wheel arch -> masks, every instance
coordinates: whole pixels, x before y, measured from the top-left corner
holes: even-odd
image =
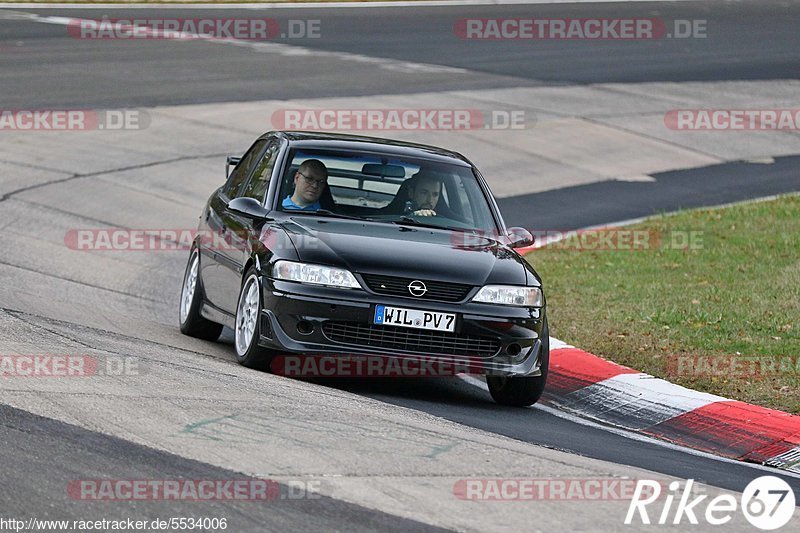
[[[261,259],[257,253],[253,253],[247,260],[244,265],[241,274],[241,283],[243,284],[246,278],[248,271],[252,268],[254,268],[257,275],[260,276],[264,274],[263,268],[266,263]]]

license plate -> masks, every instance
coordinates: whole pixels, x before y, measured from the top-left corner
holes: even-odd
[[[420,329],[449,332],[455,332],[456,314],[393,307],[382,305],[377,305],[375,309],[374,323]]]

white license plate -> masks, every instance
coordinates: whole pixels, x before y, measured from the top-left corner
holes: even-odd
[[[456,314],[393,307],[382,305],[377,305],[375,309],[374,323],[420,329],[450,332],[455,332]]]

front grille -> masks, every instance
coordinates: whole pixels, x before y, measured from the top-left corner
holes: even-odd
[[[333,342],[372,348],[382,348],[404,352],[427,354],[487,358],[495,355],[500,350],[500,342],[496,338],[477,336],[466,336],[453,333],[409,329],[400,327],[344,322],[328,321],[324,323],[322,329],[325,336]]]
[[[378,294],[404,297],[425,300],[452,302],[462,301],[473,287],[468,285],[445,282],[422,280],[428,291],[421,297],[412,296],[408,289],[408,285],[416,279],[368,274],[361,274],[370,290]]]

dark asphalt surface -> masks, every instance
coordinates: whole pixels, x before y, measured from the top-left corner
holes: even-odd
[[[467,74],[394,72],[343,59],[257,54],[232,46],[170,42],[81,41],[68,36],[64,26],[0,19],[0,107],[123,107],[310,97],[328,97],[535,85],[662,81],[796,79],[800,76],[800,2],[716,2],[700,4],[664,3],[590,5],[486,6],[408,10],[382,9],[242,10],[156,10],[152,17],[275,17],[283,25],[288,18],[321,19],[323,38],[284,42],[317,50],[335,51],[466,68]],[[748,467],[716,461],[635,441],[536,411],[496,407],[485,392],[455,379],[335,382],[329,385],[524,441],[737,490],[762,473]],[[232,473],[2,406],[0,410],[0,441],[3,445],[3,507],[84,518],[87,504],[67,499],[63,481],[92,472],[95,477],[222,477]],[[800,189],[797,157],[785,157],[768,166],[742,163],[655,175],[656,183],[607,182],[500,200],[507,223],[534,228],[571,229],[682,208],[716,204]],[[708,39],[643,42],[529,41],[466,42],[453,35],[453,23],[462,17],[660,17],[666,19],[708,19]],[[246,529],[286,530],[290,527],[352,529],[416,529],[424,526],[333,500],[326,500],[309,511],[301,501],[269,505],[239,504],[219,506]],[[160,517],[193,507],[188,502],[149,502],[101,508],[97,515]],[[35,8],[27,12],[89,18],[142,16],[143,11],[71,10],[63,12]],[[202,515],[214,516],[215,506],[204,504]],[[799,495],[800,481],[785,477]]]
[[[457,378],[436,378],[438,379],[326,380],[324,384],[368,396],[388,403],[422,411],[462,424],[527,442],[603,460],[639,467],[669,475],[699,481],[726,489],[741,491],[754,478],[768,473],[735,463],[718,461],[631,439],[600,429],[576,424],[534,408],[517,409],[495,405],[486,392]],[[782,475],[778,470],[773,473],[785,480],[800,494],[800,478]]]
[[[138,106],[439,91],[514,86],[622,82],[796,79],[800,74],[800,49],[797,45],[797,29],[800,25],[800,4],[796,1],[747,0],[736,2],[714,0],[702,3],[690,2],[433,7],[413,9],[380,8],[227,10],[180,10],[36,9],[20,11],[80,18],[198,18],[211,17],[274,18],[285,33],[289,20],[320,20],[320,38],[276,38],[273,42],[317,50],[342,52],[470,69],[467,74],[394,72],[355,62],[309,56],[287,57],[271,53],[253,54],[250,50],[221,45],[190,46],[173,41],[80,40],[69,36],[66,27],[18,20],[0,22],[0,65],[3,106]],[[706,19],[708,37],[700,39],[664,39],[645,41],[597,40],[464,40],[455,35],[454,24],[461,18],[656,18],[664,21]]]
[[[159,500],[103,501],[80,498],[67,488],[82,480],[237,480],[254,480],[247,476],[46,418],[0,404],[0,444],[2,448],[2,487],[3,517],[27,520],[30,516],[40,520],[130,520],[139,521],[168,520],[173,517],[210,518],[226,518],[228,531],[444,531],[433,527],[325,497],[294,499],[285,485],[275,490],[275,498],[251,501],[221,500],[217,501]]]
[[[569,230],[622,221],[682,209],[712,206],[785,193],[800,191],[800,156],[778,157],[772,164],[734,162],[702,168],[674,171],[653,174],[654,182],[635,182],[607,181],[500,199],[498,202],[507,225],[520,226],[537,230]]]

